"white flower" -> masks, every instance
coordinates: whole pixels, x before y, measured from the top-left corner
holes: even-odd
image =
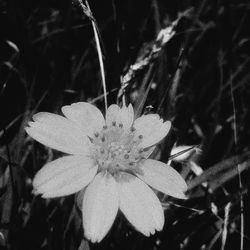
[[[186,184],[182,177],[171,167],[161,162],[147,158],[151,154],[155,144],[164,138],[167,134],[171,125],[170,121],[165,122],[156,114],[144,115],[134,120],[134,113],[132,105],[121,108],[116,105],[112,105],[108,108],[105,120],[99,109],[89,103],[79,102],[71,105],[62,107],[62,111],[65,117],[49,113],[39,113],[33,116],[33,122],[29,122],[26,132],[36,140],[45,145],[68,154],[45,165],[35,176],[33,184],[36,193],[40,194],[45,198],[59,197],[75,193],[86,187],[82,204],[83,223],[85,236],[93,242],[100,242],[111,228],[119,208],[135,229],[147,236],[161,230],[164,224],[164,214],[160,201],[149,186],[163,193],[179,198],[185,198]]]

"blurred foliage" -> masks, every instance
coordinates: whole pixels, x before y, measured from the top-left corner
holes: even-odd
[[[184,176],[189,184],[188,200],[180,201],[170,197],[160,196],[165,209],[166,222],[163,231],[149,238],[145,238],[133,229],[120,213],[109,234],[100,244],[93,245],[82,239],[81,213],[74,196],[58,199],[44,200],[32,194],[32,177],[45,163],[61,155],[31,140],[24,132],[24,128],[35,112],[39,111],[60,112],[60,106],[79,101],[86,101],[94,103],[103,110],[102,87],[97,53],[90,20],[84,14],[76,1],[72,2],[67,0],[33,1],[1,0],[0,5],[0,108],[0,249],[28,250],[49,249],[81,250],[92,249],[167,249],[171,250],[222,249],[240,249],[241,231],[241,199],[244,204],[243,214],[244,218],[244,249],[250,249],[250,224],[249,179],[250,155],[249,151],[250,131],[250,120],[249,101],[250,96],[249,43],[250,2],[246,0],[223,0],[209,1],[123,0],[89,1],[101,35],[105,63],[109,104],[122,101],[118,93],[124,96],[127,102],[134,104],[138,113],[158,112],[163,118],[171,120],[173,125],[170,135],[157,148],[153,156],[167,162],[173,145],[199,145],[201,152],[194,151],[184,162],[172,161],[172,165]],[[135,73],[121,93],[121,79],[128,73],[131,66],[141,62],[150,54],[161,30],[172,25],[178,19],[174,27],[175,35],[165,44],[159,45],[160,48],[142,69]],[[239,170],[241,173],[242,187],[239,186]]]

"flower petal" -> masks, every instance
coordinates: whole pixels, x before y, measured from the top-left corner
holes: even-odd
[[[161,204],[159,200],[152,190],[143,182],[138,178],[124,172],[124,180],[120,180],[118,185],[119,187],[120,204],[120,208],[123,213],[131,224],[139,231],[148,237],[150,234],[154,234],[155,230],[162,230],[164,223],[164,215],[163,210]]]
[[[109,127],[110,126],[115,122],[117,125],[122,124],[124,129],[127,130],[132,126],[134,118],[134,111],[132,106],[131,103],[128,107],[124,106],[121,109],[118,105],[114,104],[110,106],[109,105],[106,116],[106,123]]]
[[[86,136],[82,135],[81,131],[69,120],[61,116],[52,113],[40,112],[33,116],[34,122],[29,122],[29,127],[24,128],[31,137],[44,145],[65,153],[72,154],[86,154],[89,149],[89,140]]]
[[[147,159],[142,163],[141,168],[143,175],[139,174],[137,174],[137,176],[149,185],[156,189],[157,190],[171,196],[182,199],[185,199],[186,197],[184,193],[187,189],[187,185],[186,183],[179,173],[171,167],[159,161],[154,160],[150,159]]]
[[[35,192],[41,194],[43,198],[50,198],[63,196],[72,194],[79,191],[87,185],[94,177],[97,171],[97,166],[95,166],[92,160],[88,158],[81,156],[66,156],[48,163],[37,173],[34,179],[33,184]]]
[[[144,115],[135,120],[134,124],[135,130],[136,128],[135,135],[138,136],[142,135],[142,140],[139,146],[143,148],[151,146],[157,143],[161,140],[167,135],[169,131],[171,126],[171,122],[169,121],[163,122],[163,120],[156,114],[150,114],[148,115]]]
[[[124,124],[123,125],[123,128],[126,130],[130,129],[133,123],[134,119],[134,112],[133,107],[130,103],[128,107],[124,106],[121,108],[120,117],[120,123]],[[118,123],[119,125],[119,122]]]
[[[118,105],[114,104],[113,104],[109,106],[107,110],[106,117],[106,124],[109,126],[111,126],[113,122],[116,122],[118,120],[120,109]]]
[[[101,112],[98,108],[91,104],[86,102],[77,102],[79,103],[74,103],[70,105],[62,107],[62,111],[65,116],[72,121],[78,124],[79,127],[81,128],[82,132],[92,137],[94,133],[99,132],[105,124],[104,118]]]
[[[113,177],[108,173],[104,173],[100,172],[94,179],[87,188],[84,195],[82,207],[83,222],[85,237],[94,242],[100,242],[105,236],[111,227],[115,219],[118,209],[118,199],[117,184]]]

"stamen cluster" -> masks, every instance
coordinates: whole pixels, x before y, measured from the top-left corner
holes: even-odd
[[[145,150],[139,147],[139,145],[144,136],[140,135],[137,135],[134,127],[132,127],[128,130],[124,130],[123,125],[121,123],[117,126],[116,122],[112,122],[112,126],[104,126],[100,133],[95,133],[93,138],[90,139],[93,145],[94,151],[93,156],[97,164],[100,171],[106,170],[113,175],[114,175],[121,171],[132,172],[140,172],[138,167],[138,163],[143,159],[145,159]]]

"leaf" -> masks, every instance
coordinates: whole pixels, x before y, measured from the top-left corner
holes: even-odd
[[[206,170],[199,176],[191,180],[188,184],[188,190],[190,190],[196,187],[205,182],[208,182],[209,186],[209,188],[213,191],[217,189],[219,187],[223,185],[230,180],[235,177],[238,173],[237,164],[240,172],[241,172],[249,168],[250,166],[250,153],[248,152],[241,155],[234,156],[220,162],[211,167]]]
[[[135,116],[136,117],[137,117],[141,116],[142,111],[146,101],[148,94],[153,82],[154,75],[153,68],[154,70],[153,63],[148,70],[148,71],[144,78],[141,86],[138,92],[138,97],[136,102],[134,106]],[[147,85],[148,83],[148,87]]]

